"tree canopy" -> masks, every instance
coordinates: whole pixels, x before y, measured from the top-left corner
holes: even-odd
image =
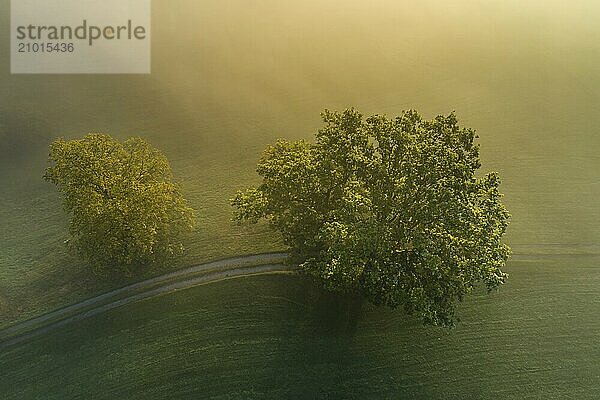
[[[183,251],[182,237],[193,228],[195,221],[194,211],[187,204],[178,185],[174,183],[169,162],[161,152],[140,138],[131,138],[121,142],[105,134],[90,134],[81,139],[65,141],[60,139],[51,144],[49,160],[51,165],[47,168],[43,178],[57,185],[58,189],[64,196],[64,206],[71,216],[70,229],[73,244],[90,262],[99,271],[107,268],[120,269],[130,272],[136,267],[166,260]]]
[[[510,216],[501,201],[499,176],[495,173],[477,174],[480,164],[479,150],[474,129],[460,127],[455,113],[426,121],[415,111],[407,111],[392,119],[379,115],[366,117],[352,108],[343,112],[325,111],[322,115],[324,125],[317,133],[314,142],[280,140],[266,148],[256,168],[263,181],[259,186],[238,192],[232,202],[235,208],[235,219],[255,222],[264,217],[281,233],[294,261],[308,274],[329,290],[361,294],[374,304],[399,307],[431,324],[450,325],[454,323],[456,304],[480,282],[491,290],[504,283],[507,276],[502,270],[511,251],[502,241]]]

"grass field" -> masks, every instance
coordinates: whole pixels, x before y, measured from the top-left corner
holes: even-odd
[[[462,307],[463,322],[453,331],[425,329],[399,314],[366,306],[347,311],[340,301],[319,292],[299,278],[274,276],[223,282],[153,299],[96,317],[0,353],[0,397],[10,399],[47,398],[185,398],[193,395],[203,398],[558,398],[592,398],[600,391],[598,370],[600,215],[600,144],[599,3],[587,0],[566,4],[559,1],[463,1],[425,0],[420,2],[327,0],[283,1],[275,0],[153,1],[151,76],[9,75],[9,29],[0,32],[0,328],[126,284],[209,260],[281,249],[278,237],[264,226],[241,227],[231,223],[229,200],[238,188],[257,182],[254,168],[264,146],[278,138],[309,138],[320,125],[319,111],[354,106],[366,113],[396,114],[405,108],[418,108],[427,118],[455,110],[463,123],[479,131],[484,170],[499,171],[506,203],[513,216],[507,239],[518,257],[509,264],[509,283],[491,296],[471,296]],[[187,240],[187,255],[177,262],[127,278],[102,279],[91,276],[85,263],[66,250],[67,220],[55,189],[42,181],[48,145],[58,136],[72,138],[99,131],[123,138],[139,134],[164,151],[199,218],[199,229]],[[10,0],[0,0],[0,26],[10,26]]]
[[[479,130],[484,169],[500,171],[512,222],[507,239],[518,253],[599,253],[600,219],[598,173],[600,166],[599,112],[600,75],[596,71],[600,55],[599,27],[592,16],[599,5],[585,1],[563,8],[560,2],[458,2],[448,11],[445,1],[429,0],[418,4],[381,0],[367,3],[336,0],[291,2],[231,0],[226,2],[185,0],[176,3],[156,1],[153,6],[153,73],[147,76],[9,75],[8,29],[0,32],[0,75],[0,236],[0,327],[123,284],[94,279],[85,265],[64,248],[67,221],[54,188],[42,181],[48,145],[56,136],[77,137],[91,131],[103,131],[121,138],[141,134],[166,153],[200,221],[198,232],[189,239],[187,258],[156,271],[145,271],[133,280],[206,260],[279,249],[277,238],[262,226],[239,228],[229,221],[231,210],[228,201],[238,188],[257,182],[254,168],[264,146],[279,137],[290,139],[309,137],[320,126],[319,113],[325,107],[339,109],[353,105],[366,112],[395,114],[406,108],[418,108],[428,117],[455,110],[465,124]],[[0,0],[0,25],[9,26],[9,0]]]
[[[567,257],[557,260],[513,261],[508,269],[512,279],[499,293],[473,295],[461,308],[462,321],[455,329],[427,328],[397,312],[388,311],[322,293],[298,276],[276,275],[236,279],[198,287],[154,298],[80,322],[4,351],[0,359],[0,388],[4,399],[66,399],[83,398],[106,399],[282,399],[595,399],[600,389],[600,301],[597,288],[600,283],[600,257]]]

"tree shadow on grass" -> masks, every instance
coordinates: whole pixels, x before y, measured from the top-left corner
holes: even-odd
[[[330,399],[404,398],[401,391],[403,387],[411,386],[408,398],[431,398],[429,389],[417,382],[412,381],[409,375],[397,377],[398,369],[411,368],[414,364],[413,348],[408,341],[402,342],[410,332],[415,321],[407,318],[400,312],[380,309],[369,304],[361,297],[331,293],[322,289],[307,279],[303,279],[294,295],[305,308],[299,309],[287,321],[282,321],[278,335],[281,341],[276,353],[271,370],[270,385],[277,392],[257,398]],[[401,340],[390,347],[390,335],[393,343],[396,332]]]

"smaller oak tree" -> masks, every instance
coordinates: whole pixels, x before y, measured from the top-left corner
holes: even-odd
[[[365,119],[353,108],[341,113],[326,111],[322,115],[325,126],[317,132],[315,143],[279,141],[266,149],[256,169],[262,179],[260,186],[239,192],[233,200],[236,219],[254,221],[265,218],[279,231],[301,269],[331,290],[364,295],[371,303],[404,308],[408,313],[420,316],[426,323],[450,325],[454,322],[455,305],[481,281],[491,290],[505,281],[507,275],[501,271],[511,251],[501,240],[507,227],[509,214],[500,201],[499,178],[495,172],[476,177],[480,163],[475,131],[460,127],[454,113],[426,121],[415,111],[408,111],[393,119],[377,115]]]
[[[131,138],[121,142],[105,134],[88,134],[83,139],[67,141],[60,139],[51,144],[49,160],[52,165],[46,169],[44,178],[57,185],[58,189],[64,196],[64,206],[71,215],[70,230],[73,244],[97,271],[113,268],[121,268],[130,274],[134,268],[156,262],[163,262],[183,251],[182,237],[194,228],[195,220],[194,212],[183,197],[179,187],[173,180],[169,162],[161,152],[140,138]]]

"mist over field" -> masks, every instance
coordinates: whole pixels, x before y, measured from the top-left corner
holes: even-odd
[[[319,113],[324,107],[335,109],[354,106],[366,113],[395,114],[406,108],[416,108],[429,117],[455,110],[464,124],[479,130],[484,168],[501,171],[507,202],[514,216],[509,238],[513,245],[537,244],[591,245],[599,238],[599,211],[594,199],[600,194],[596,179],[600,164],[596,149],[600,142],[595,130],[598,125],[600,34],[595,18],[600,7],[593,1],[566,5],[560,2],[460,2],[426,1],[416,4],[392,1],[279,2],[275,1],[171,2],[154,1],[151,76],[8,75],[8,57],[3,57],[1,88],[2,179],[9,184],[38,185],[48,142],[56,136],[75,137],[91,131],[103,131],[122,137],[138,134],[149,138],[169,155],[190,193],[220,192],[224,180],[233,186],[246,183],[251,177],[247,175],[265,144],[278,137],[308,137],[320,124]],[[8,2],[3,0],[2,24],[9,24]],[[2,36],[0,51],[7,56],[8,38]],[[3,191],[9,205],[18,190]]]
[[[456,111],[462,125],[478,130],[483,171],[498,171],[502,179],[501,191],[512,218],[506,239],[520,263],[508,265],[535,288],[537,280],[525,272],[529,261],[556,289],[555,298],[568,299],[569,295],[560,291],[571,264],[580,266],[574,281],[590,283],[578,300],[578,322],[591,317],[576,353],[589,358],[581,365],[571,358],[571,368],[583,372],[593,361],[585,350],[599,339],[591,333],[599,327],[597,291],[590,282],[598,283],[597,257],[600,251],[600,69],[600,3],[595,1],[467,1],[424,0],[417,2],[386,0],[362,1],[201,0],[152,1],[152,75],[10,75],[9,29],[0,29],[0,224],[0,327],[37,315],[115,286],[114,282],[99,283],[87,275],[84,263],[66,250],[67,218],[55,189],[42,180],[49,145],[56,137],[75,138],[90,132],[105,132],[119,138],[140,135],[165,152],[192,206],[198,211],[199,228],[187,244],[187,257],[176,268],[212,259],[282,249],[279,238],[264,225],[237,227],[231,220],[229,200],[237,189],[258,182],[254,169],[264,147],[278,138],[309,138],[321,125],[319,114],[324,108],[339,109],[354,106],[365,114],[382,113],[393,116],[406,109],[417,109],[427,118]],[[522,362],[523,371],[532,365],[520,358],[527,348],[511,349],[515,351],[498,362]],[[532,366],[557,366],[566,352],[564,348]],[[0,26],[10,26],[10,1],[0,0]],[[552,334],[551,322],[519,334]],[[533,289],[536,308],[545,305],[544,294]],[[522,282],[514,284],[515,295],[527,291]],[[582,382],[559,374],[573,388]],[[550,310],[536,311],[535,318],[543,319]],[[567,330],[569,310],[559,324]],[[425,382],[428,371],[413,379]],[[545,262],[553,263],[549,273],[543,267]],[[497,327],[490,321],[485,329]],[[501,339],[488,346],[502,345]],[[582,384],[590,384],[591,374]]]

